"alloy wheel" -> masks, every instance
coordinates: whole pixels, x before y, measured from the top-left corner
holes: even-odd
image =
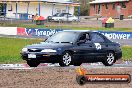
[[[63,62],[66,66],[70,65],[71,61],[71,57],[72,58],[70,54],[69,53],[65,53],[63,56]]]
[[[113,64],[115,58],[113,53],[108,53],[107,58],[108,65],[109,64]]]

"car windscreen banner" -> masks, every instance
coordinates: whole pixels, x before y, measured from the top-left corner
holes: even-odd
[[[46,28],[44,29],[36,28],[17,28],[17,35],[32,36],[50,36],[58,32],[65,31],[89,31],[87,30],[71,30],[69,29],[70,30],[62,29],[58,29],[60,28],[56,29],[52,29],[48,28],[50,29]],[[128,39],[132,39],[132,32],[122,32],[112,31],[114,32],[108,31],[96,31],[99,32],[104,35],[109,39],[121,39],[125,40]]]

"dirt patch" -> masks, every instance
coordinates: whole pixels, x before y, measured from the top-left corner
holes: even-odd
[[[76,79],[76,73],[74,68],[70,68],[52,67],[48,67],[44,68],[39,68],[28,70],[0,70],[0,88],[132,88],[132,82],[128,84],[88,84],[81,86],[77,84]],[[132,68],[88,68],[87,71],[90,74],[131,74],[132,76]]]

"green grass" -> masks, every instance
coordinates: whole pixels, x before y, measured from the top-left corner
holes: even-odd
[[[23,47],[27,45],[37,43],[42,41],[44,40],[38,39],[26,39],[14,38],[10,38],[0,37],[0,63],[21,63],[25,62],[21,59],[20,52]],[[124,46],[122,47],[123,53],[123,60],[132,60],[132,47]]]
[[[20,62],[21,63],[23,61],[20,56],[20,52],[23,47],[29,44],[31,44],[36,43],[41,41],[43,40],[31,39],[22,39],[10,38],[6,38],[0,37],[0,63],[19,63]]]
[[[124,46],[122,47],[123,53],[123,59],[126,60],[132,60],[132,46]]]
[[[111,31],[119,31],[132,32],[132,28],[101,28],[87,27],[83,27],[76,25],[74,26],[70,24],[71,25],[63,26],[50,26],[46,25],[48,26],[42,25],[28,24],[3,24],[5,25],[0,25],[0,26],[13,27],[18,27],[31,28],[53,28],[51,29],[59,28],[66,29],[79,30],[98,30]]]

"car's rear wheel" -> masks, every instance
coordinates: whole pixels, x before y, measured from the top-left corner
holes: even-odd
[[[31,67],[36,67],[41,63],[38,61],[34,61],[30,60],[32,61],[27,61],[27,64]]]
[[[73,21],[72,19],[72,22],[76,22],[78,21],[74,19]]]
[[[108,52],[105,59],[104,58],[103,64],[106,66],[112,66],[115,62],[115,54],[112,52]]]
[[[59,65],[63,67],[65,66],[69,66],[71,64],[72,60],[72,54],[69,52],[64,52],[64,54],[63,54],[60,62]]]

